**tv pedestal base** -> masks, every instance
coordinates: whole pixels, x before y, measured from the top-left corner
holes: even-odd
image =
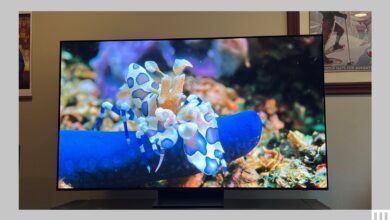
[[[158,199],[154,201],[152,208],[155,209],[198,209],[196,208],[205,209],[223,209],[224,207],[224,201],[218,200],[206,200],[208,201],[202,200],[168,200],[162,201]]]
[[[55,209],[83,209],[88,210],[99,209],[114,210],[112,209],[131,210],[165,209],[215,209],[238,210],[311,210],[331,209],[319,201],[314,199],[223,199],[223,206],[218,206],[217,203],[211,204],[204,203],[200,205],[194,205],[186,204],[180,205],[169,203],[165,205],[161,204],[156,206],[156,200],[152,199],[93,199],[89,200],[77,200],[52,208]]]
[[[190,189],[185,190],[179,189],[162,189],[157,191],[159,195],[153,204],[153,208],[162,209],[166,208],[170,209],[203,208],[224,208],[224,191],[220,189],[208,189],[208,190]]]

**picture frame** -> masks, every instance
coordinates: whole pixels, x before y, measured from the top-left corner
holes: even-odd
[[[19,99],[28,99],[32,98],[32,73],[31,69],[32,65],[31,66],[32,42],[32,12],[19,12],[19,53],[18,51],[19,57]]]
[[[371,71],[372,55],[371,45],[372,33],[372,20],[370,11],[309,11],[309,34],[323,34],[324,52],[324,62],[325,72],[364,72]]]
[[[334,71],[325,71],[325,93],[328,95],[342,95],[365,94],[371,94],[371,70],[369,71],[344,71],[340,72]],[[304,34],[310,34],[310,11],[287,11],[287,34],[291,35]]]

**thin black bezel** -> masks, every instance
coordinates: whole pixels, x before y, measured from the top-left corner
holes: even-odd
[[[303,34],[301,35],[278,35],[256,36],[239,36],[217,37],[207,37],[185,38],[156,38],[152,39],[148,38],[142,39],[121,39],[99,40],[61,40],[59,46],[59,67],[58,92],[59,90],[58,99],[58,103],[57,107],[58,111],[57,118],[58,125],[57,134],[57,158],[56,191],[87,191],[110,190],[115,191],[138,190],[162,190],[166,189],[173,190],[255,190],[288,191],[325,191],[329,190],[329,175],[328,152],[328,147],[327,143],[328,139],[327,134],[326,107],[325,78],[324,65],[323,61],[321,67],[322,68],[323,76],[322,83],[323,81],[323,93],[324,101],[323,99],[324,117],[325,134],[326,156],[325,160],[327,171],[327,188],[272,188],[250,187],[131,187],[121,188],[123,187],[115,188],[74,188],[66,189],[58,187],[59,177],[59,145],[60,123],[60,117],[61,93],[61,49],[63,43],[76,42],[94,42],[117,41],[147,41],[170,40],[187,40],[210,39],[222,39],[245,38],[268,38],[307,37],[313,36],[316,37],[320,37],[321,45],[323,45],[323,34]],[[323,46],[321,48],[322,60],[324,56]]]

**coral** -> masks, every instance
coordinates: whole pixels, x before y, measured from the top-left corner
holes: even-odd
[[[310,172],[310,168],[306,167],[301,161],[302,160],[294,159],[286,159],[281,163],[279,164],[277,168],[278,172],[276,174],[279,183],[283,183],[283,185],[288,185],[289,187],[287,188],[296,188],[294,187],[303,188],[307,188],[308,184],[309,184],[311,179],[312,179],[312,175]]]
[[[196,187],[200,187],[203,183],[204,175],[203,173],[198,173],[187,177],[177,178],[168,180],[166,184],[169,186],[188,187],[192,188]]]
[[[327,165],[324,163],[316,166],[316,170],[315,172],[314,179],[312,181],[315,187],[318,188],[326,188],[327,186]]]
[[[279,151],[273,150],[264,149],[264,156],[260,157],[260,159],[259,159],[262,166],[268,170],[274,170],[276,166],[280,163],[283,158]]]
[[[272,115],[276,113],[278,109],[276,105],[276,100],[272,98],[273,99],[268,99],[265,104],[265,109],[268,114]]]
[[[227,183],[227,187],[255,187],[258,185],[257,181],[261,178],[260,176],[255,169],[251,168],[249,168],[237,167],[236,169],[232,171],[232,173],[230,177],[230,181]]]
[[[183,183],[182,187],[199,187],[201,185],[204,175],[203,173],[199,173],[197,174],[196,174],[192,176],[188,177],[184,184]]]
[[[289,131],[288,135],[287,137],[289,142],[295,147],[300,150],[307,148],[308,144],[306,143],[304,139],[304,135],[298,131],[293,131],[295,132]]]
[[[196,94],[202,99],[208,102],[212,105],[214,110],[220,115],[227,115],[235,113],[242,109],[245,102],[245,100],[239,96],[233,88],[227,87],[211,78],[205,77],[200,78],[186,77],[186,81],[184,86],[187,93],[192,94]]]

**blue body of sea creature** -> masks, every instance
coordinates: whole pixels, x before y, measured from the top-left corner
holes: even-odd
[[[130,145],[126,142],[122,132],[85,131],[75,130],[61,130],[59,136],[59,170],[58,177],[75,188],[118,188],[139,187],[149,182],[174,178],[186,177],[200,172],[198,168],[188,161],[187,155],[183,149],[183,140],[180,136],[175,145],[166,152],[164,163],[157,173],[150,173],[144,168],[143,159],[144,154],[147,158],[152,166],[156,166],[159,161],[154,152],[151,143],[145,135],[140,141],[144,144],[145,153],[139,151],[139,143],[136,137],[135,131],[130,131],[129,136],[131,140]],[[232,115],[219,117],[217,119],[219,138],[220,142],[224,149],[224,157],[227,163],[246,155],[256,146],[260,139],[262,128],[262,123],[256,112],[249,110]]]

